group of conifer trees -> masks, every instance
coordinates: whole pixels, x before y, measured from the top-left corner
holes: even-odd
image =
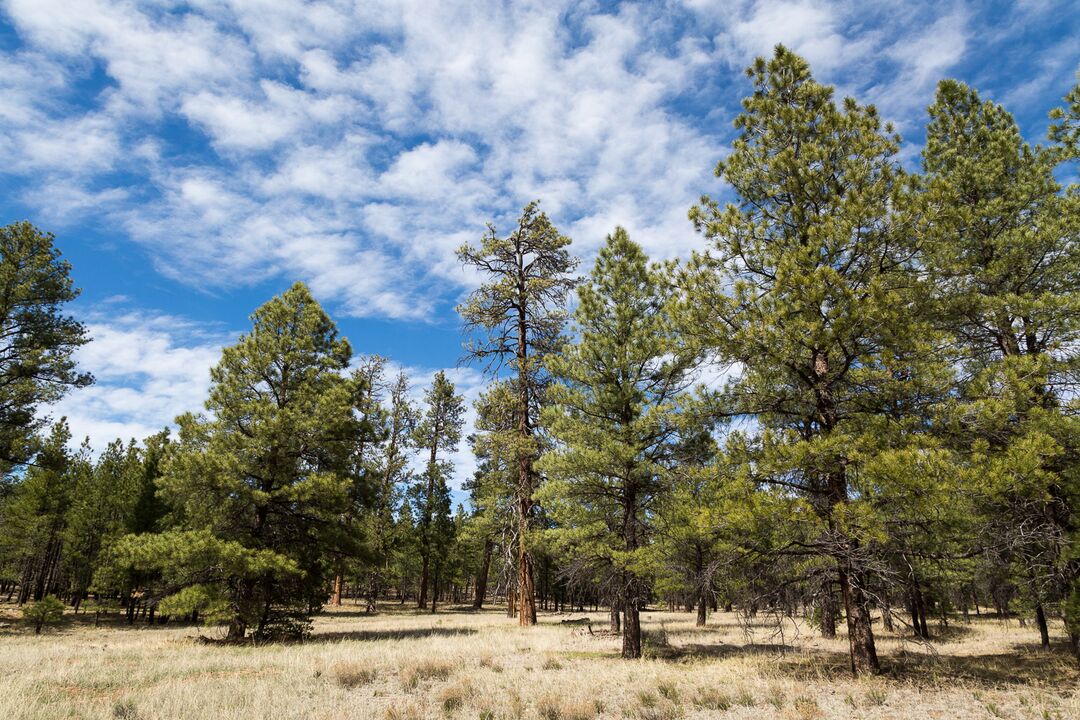
[[[699,626],[720,606],[749,618],[803,616],[828,637],[845,621],[853,672],[878,672],[875,631],[928,638],[957,617],[990,612],[1030,622],[1047,649],[1058,621],[1080,660],[1080,214],[1080,87],[1054,112],[1046,145],[1029,145],[1007,111],[958,81],[943,81],[931,106],[919,172],[904,169],[899,138],[875,111],[814,81],[806,61],[782,47],[747,70],[752,89],[734,123],[739,134],[715,172],[732,190],[729,204],[704,197],[689,213],[706,244],[688,260],[655,265],[621,227],[608,237],[587,277],[579,278],[569,242],[533,202],[506,236],[495,228],[457,254],[480,283],[457,309],[465,322],[466,356],[489,374],[468,442],[478,461],[467,509],[451,502],[452,454],[462,440],[465,402],[442,372],[415,404],[405,375],[391,376],[385,358],[354,356],[334,324],[301,283],[256,310],[252,330],[222,354],[203,413],[178,417],[174,436],[164,431],[139,444],[115,442],[95,458],[86,446],[73,452],[64,422],[46,426],[37,409],[90,380],[70,360],[86,332],[61,309],[76,293],[51,239],[25,222],[1,230],[0,383],[0,588],[20,602],[56,595],[72,604],[123,608],[129,618],[203,620],[227,624],[230,639],[303,633],[323,603],[397,601],[435,612],[439,603],[502,602],[522,626],[536,623],[538,609],[608,608],[628,659],[642,655],[641,611],[658,607],[696,609]]]

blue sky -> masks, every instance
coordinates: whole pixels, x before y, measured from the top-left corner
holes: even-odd
[[[587,262],[613,226],[621,223],[656,259],[683,256],[700,245],[685,216],[700,193],[725,194],[711,170],[732,138],[731,121],[747,88],[742,68],[780,41],[808,57],[818,78],[878,108],[905,136],[904,161],[917,164],[924,114],[940,77],[959,77],[1011,109],[1032,141],[1044,139],[1047,113],[1074,84],[1080,57],[1080,2],[875,2],[686,0],[660,3],[548,2],[527,3],[244,0],[0,0],[0,223],[26,218],[55,233],[83,293],[74,310],[96,338],[79,359],[100,381],[61,403],[77,437],[89,435],[98,446],[117,436],[143,436],[201,404],[219,347],[244,330],[252,309],[299,278],[306,282],[339,322],[357,352],[383,354],[412,371],[418,390],[436,368],[453,367],[462,352],[454,304],[476,281],[454,259],[453,248],[480,237],[487,220],[505,228],[525,202],[537,197]],[[452,375],[471,399],[483,384],[475,369],[456,368]],[[464,473],[471,465],[463,449],[458,459]]]

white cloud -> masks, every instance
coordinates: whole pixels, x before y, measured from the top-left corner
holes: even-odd
[[[209,335],[184,319],[165,315],[122,310],[122,305],[109,302],[90,316],[87,328],[92,341],[75,352],[80,368],[95,375],[96,383],[88,388],[74,390],[49,411],[53,417],[67,416],[76,445],[88,436],[95,451],[99,451],[115,438],[140,440],[171,425],[176,415],[201,408],[210,384],[209,370],[219,359],[221,346],[228,340],[226,334]]]
[[[587,260],[615,225],[622,224],[657,257],[679,256],[699,244],[684,215],[701,192],[724,192],[710,172],[734,133],[729,123],[748,88],[739,70],[781,41],[809,58],[819,78],[879,107],[903,128],[919,121],[938,77],[962,63],[980,37],[980,17],[958,4],[899,5],[878,0],[690,1],[679,4],[627,3],[608,13],[564,0],[548,3],[377,1],[196,0],[184,3],[141,0],[7,0],[3,7],[24,46],[0,55],[0,151],[25,190],[20,196],[68,224],[85,215],[122,230],[151,253],[158,270],[173,278],[219,291],[272,278],[304,279],[339,313],[417,319],[444,310],[473,278],[458,266],[452,250],[481,234],[487,219],[507,228],[524,203],[537,197]],[[1019,20],[994,31],[1003,37],[1023,30]],[[1029,97],[1050,82],[1042,79],[1016,96]],[[1019,10],[1049,17],[1044,6]],[[1060,67],[1047,60],[1048,78]]]

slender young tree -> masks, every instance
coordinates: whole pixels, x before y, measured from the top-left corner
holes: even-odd
[[[412,500],[417,519],[417,528],[421,561],[421,573],[418,594],[418,607],[422,609],[426,606],[430,590],[431,610],[435,613],[439,576],[451,539],[451,506],[447,478],[452,475],[453,465],[445,456],[457,449],[464,421],[464,401],[443,371],[439,371],[425,394],[426,410],[414,433],[414,444],[428,453],[424,471],[412,488]]]
[[[729,412],[755,417],[762,432],[751,469],[766,483],[783,487],[809,504],[821,519],[822,530],[814,546],[835,563],[847,618],[852,671],[879,672],[869,607],[866,535],[860,515],[872,487],[857,488],[859,459],[875,451],[899,426],[885,422],[922,376],[925,334],[912,310],[910,258],[896,209],[903,204],[903,177],[895,159],[899,139],[883,126],[874,108],[847,99],[837,108],[832,89],[814,81],[806,61],[779,45],[771,59],[759,58],[747,72],[755,88],[735,123],[740,132],[729,157],[718,164],[716,174],[729,182],[739,200],[725,207],[705,196],[689,215],[711,244],[710,252],[695,257],[685,277],[687,296],[681,323],[684,333],[740,367],[725,391]]]
[[[617,571],[623,620],[623,658],[641,657],[640,609],[649,599],[642,570],[657,500],[665,488],[665,466],[680,438],[676,397],[688,387],[694,358],[673,330],[667,293],[657,271],[649,268],[645,253],[618,227],[602,248],[588,282],[580,286],[573,325],[581,338],[548,362],[557,381],[549,390],[551,404],[542,415],[557,445],[541,462],[549,476],[544,495],[554,498],[549,510],[556,519],[572,508],[570,532],[584,553],[606,555]],[[607,522],[614,516],[614,529]]]
[[[519,602],[519,625],[526,626],[536,623],[536,610],[533,565],[527,542],[535,511],[533,495],[538,483],[534,465],[539,453],[535,431],[544,388],[549,383],[545,359],[558,348],[565,319],[563,305],[574,284],[572,274],[578,263],[567,250],[570,239],[560,234],[534,201],[525,207],[514,231],[505,238],[498,237],[492,224],[479,246],[465,245],[458,250],[459,259],[486,280],[458,309],[472,340],[465,345],[468,357],[484,362],[488,371],[497,375],[505,366],[512,372],[516,395],[514,452],[517,468],[516,498],[518,521],[517,583]]]

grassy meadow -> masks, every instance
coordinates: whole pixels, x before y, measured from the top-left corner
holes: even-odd
[[[930,647],[880,631],[878,646],[886,673],[881,677],[852,680],[847,673],[846,639],[822,640],[808,628],[786,621],[782,638],[764,625],[745,629],[734,614],[714,613],[705,629],[695,628],[693,613],[647,612],[643,617],[647,643],[646,658],[636,662],[618,658],[619,639],[606,633],[606,614],[542,614],[538,627],[521,630],[498,609],[479,613],[447,611],[434,616],[388,606],[375,616],[349,605],[318,616],[313,636],[305,643],[232,646],[215,641],[223,631],[192,626],[128,626],[111,621],[95,628],[93,615],[74,617],[36,637],[19,619],[11,605],[0,609],[0,719],[17,720],[44,718],[211,719],[285,718],[406,720],[413,718],[588,720],[603,718],[673,719],[678,718],[851,718],[911,720],[915,718],[1080,718],[1080,676],[1063,645],[1040,653],[1034,629],[986,617],[952,621]],[[589,616],[593,627],[562,622]]]

